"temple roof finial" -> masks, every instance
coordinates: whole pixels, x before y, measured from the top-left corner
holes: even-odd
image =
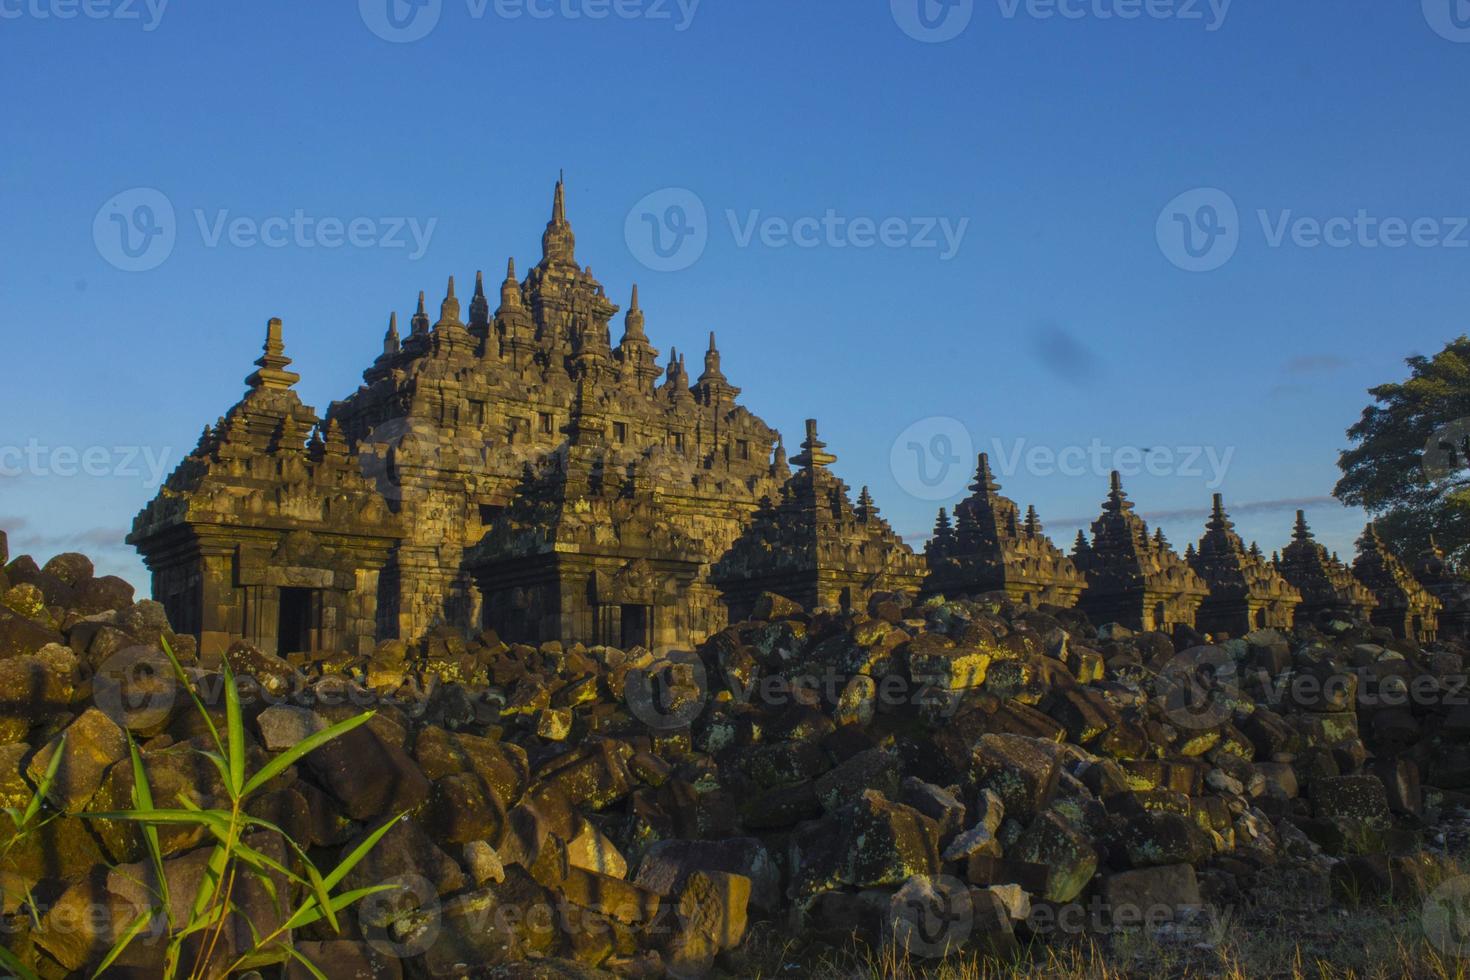
[[[400,346],[400,338],[397,325],[397,318],[396,311],[390,313],[390,320],[384,341],[384,353],[389,355],[398,353]]]
[[[624,342],[631,339],[639,340],[646,339],[644,334],[645,322],[645,316],[639,304],[639,286],[635,283],[632,289],[632,296],[629,307],[625,316],[625,333]]]
[[[446,295],[441,304],[441,312],[439,325],[446,326],[461,325],[460,316],[461,307],[455,293],[455,280],[451,274],[448,278]]]
[[[566,215],[565,186],[563,177],[558,180],[555,191],[552,216],[543,236],[543,256],[542,265],[556,264],[570,267],[574,272],[578,269],[575,259],[575,238]]]
[[[426,309],[426,291],[420,290],[418,297],[417,309],[411,321],[411,334],[416,336],[428,333],[430,324]]]
[[[836,461],[837,457],[825,451],[826,444],[819,439],[816,419],[807,419],[805,425],[806,437],[802,445],[802,452],[791,460],[804,470],[815,470],[820,469]]]
[[[260,368],[247,378],[247,384],[254,389],[288,390],[299,380],[301,375],[285,370],[293,361],[284,355],[283,324],[279,318],[273,318],[268,322],[267,333],[262,356],[254,362]]]
[[[1000,490],[1000,486],[995,479],[989,463],[988,454],[983,452],[978,455],[976,472],[974,480],[969,488],[977,495],[981,497],[986,497]]]

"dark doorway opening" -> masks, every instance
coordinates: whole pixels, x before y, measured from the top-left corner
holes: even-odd
[[[622,605],[621,610],[621,648],[627,650],[634,646],[651,647],[651,607],[636,605]]]
[[[291,653],[310,652],[316,647],[314,641],[320,622],[320,594],[317,590],[301,588],[281,588],[280,593],[280,608],[277,652],[281,657]]]

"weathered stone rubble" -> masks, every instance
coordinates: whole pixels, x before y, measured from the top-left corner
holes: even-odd
[[[894,941],[931,956],[948,944],[1009,956],[1029,937],[1049,942],[1060,909],[1098,902],[1120,922],[1141,912],[1154,924],[1242,901],[1262,874],[1291,873],[1306,895],[1418,895],[1424,834],[1470,799],[1470,710],[1463,705],[1463,650],[1393,639],[1388,629],[1337,618],[1326,631],[1261,629],[1212,647],[1186,626],[1169,635],[1091,624],[1076,610],[1019,604],[1000,591],[961,601],[876,593],[864,609],[808,611],[771,593],[757,597],[749,618],[715,634],[695,654],[658,661],[643,648],[508,645],[489,632],[469,641],[446,629],[411,647],[390,640],[370,652],[277,657],[238,643],[225,654],[244,682],[252,768],[319,727],[374,706],[375,718],[281,776],[256,809],[326,858],[343,851],[384,820],[407,814],[344,886],[396,881],[404,887],[358,906],[339,935],[318,924],[293,937],[332,976],[529,976],[496,970],[533,960],[555,976],[742,974],[740,943],[757,920],[805,941]],[[48,978],[88,968],[139,906],[150,870],[136,829],[81,816],[128,806],[133,786],[123,727],[138,740],[155,799],[219,802],[219,774],[197,752],[206,737],[192,704],[155,665],[166,637],[221,718],[219,661],[169,629],[161,609],[73,554],[42,565],[20,556],[0,572],[0,803],[23,804],[63,733],[65,756],[50,801],[61,816],[7,852],[0,873],[8,945]],[[208,854],[196,830],[167,827],[159,831],[177,896]],[[112,976],[155,976],[158,944],[134,947]],[[264,892],[244,892],[241,909],[257,928],[275,915]],[[244,918],[225,934],[232,949],[249,942]],[[284,858],[283,844],[264,833],[253,844]]]

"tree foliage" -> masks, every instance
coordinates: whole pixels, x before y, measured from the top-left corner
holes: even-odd
[[[1344,474],[1332,492],[1345,503],[1362,507],[1374,518],[1383,537],[1400,556],[1411,561],[1427,550],[1430,534],[1462,568],[1470,557],[1470,339],[1462,334],[1432,358],[1418,355],[1405,359],[1411,373],[1405,382],[1380,385],[1369,390],[1375,401],[1346,433],[1356,445],[1340,454],[1339,466]]]

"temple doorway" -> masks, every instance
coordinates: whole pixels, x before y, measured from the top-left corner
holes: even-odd
[[[637,605],[622,605],[620,610],[621,634],[621,649],[627,650],[635,646],[651,649],[652,607]]]
[[[291,653],[310,652],[316,648],[321,624],[322,595],[320,590],[301,588],[280,588],[280,607],[277,646],[278,655],[285,656]]]

